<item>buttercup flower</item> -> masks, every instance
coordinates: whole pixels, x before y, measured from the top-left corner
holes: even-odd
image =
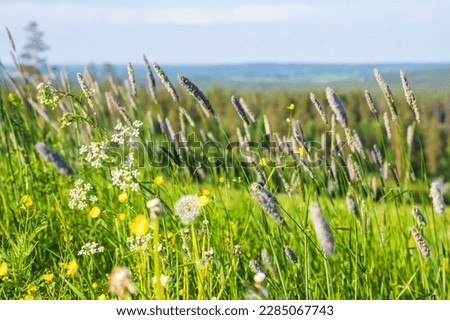
[[[150,227],[150,223],[146,216],[142,214],[138,214],[135,218],[131,223],[130,225],[130,229],[131,233],[137,236],[144,236],[148,231]]]
[[[99,207],[95,206],[90,210],[89,215],[92,218],[96,218],[100,216],[101,211]]]
[[[154,183],[157,185],[162,185],[165,181],[163,176],[158,176],[154,179]]]
[[[128,199],[129,197],[127,193],[126,192],[124,192],[120,194],[119,193],[118,200],[120,203],[125,203]]]
[[[8,267],[7,263],[3,261],[0,265],[0,277],[3,277],[7,275],[8,271]]]

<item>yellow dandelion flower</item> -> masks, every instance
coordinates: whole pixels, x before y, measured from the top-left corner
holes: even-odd
[[[146,235],[150,227],[150,223],[148,219],[145,215],[141,214],[138,214],[130,224],[130,229],[131,233],[137,236],[141,236]]]
[[[202,190],[202,195],[207,196],[209,196],[211,193],[211,191],[205,188],[205,189]]]
[[[157,185],[162,185],[165,181],[163,176],[158,176],[154,179],[154,183]]]
[[[52,274],[46,274],[42,275],[42,279],[45,281],[50,282],[52,282],[54,278],[54,274],[50,273]]]
[[[34,300],[34,297],[32,295],[28,294],[26,296],[25,294],[24,300]]]
[[[294,110],[295,109],[295,105],[292,103],[286,108],[289,110]]]
[[[67,275],[72,276],[73,276],[77,273],[79,266],[76,260],[74,259],[68,263],[66,267],[67,273]]]
[[[113,186],[112,183],[108,183],[107,185],[107,189],[110,190],[114,187]]]
[[[259,164],[263,167],[267,166],[267,162],[265,158],[261,158],[259,162]]]
[[[29,194],[25,195],[21,198],[21,202],[22,206],[21,207],[22,209],[26,209],[32,206],[33,202],[33,200]]]
[[[219,183],[225,183],[225,178],[221,176],[219,179]]]
[[[127,201],[129,196],[128,195],[126,192],[124,192],[120,194],[119,193],[118,200],[121,203],[123,203]]]
[[[120,213],[118,214],[118,218],[120,221],[124,221],[126,218],[126,214],[124,213]]]
[[[99,286],[98,285],[96,282],[93,282],[91,285],[92,288],[95,289]]]
[[[172,231],[168,231],[166,236],[168,240],[169,239],[172,238],[174,234],[173,233]]]
[[[302,156],[307,155],[307,150],[305,148],[301,147],[299,147],[297,151],[298,151],[298,155],[299,154]]]
[[[99,207],[95,206],[90,210],[89,215],[92,218],[96,218],[100,216],[101,211]]]
[[[8,271],[8,267],[7,263],[3,261],[0,265],[0,277],[3,277],[7,275]]]
[[[209,202],[210,200],[207,196],[203,195],[199,197],[198,198],[198,202],[201,207],[202,207],[206,206]]]
[[[98,296],[97,299],[100,300],[107,300],[107,298],[105,294],[102,294]]]
[[[32,285],[27,288],[27,293],[30,295],[34,292],[38,290],[38,287],[36,285]]]

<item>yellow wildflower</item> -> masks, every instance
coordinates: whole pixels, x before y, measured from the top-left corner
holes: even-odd
[[[265,158],[261,158],[259,162],[259,164],[263,167],[267,166],[267,162]]]
[[[34,292],[38,290],[38,287],[35,285],[30,285],[27,289],[27,293],[30,295]]]
[[[225,178],[221,176],[219,179],[219,183],[224,183],[225,182]]]
[[[67,275],[72,276],[73,276],[77,273],[79,266],[76,260],[74,259],[68,263],[66,267],[67,273]]]
[[[26,209],[32,206],[33,202],[33,199],[27,194],[21,198],[21,202],[22,206],[21,207],[22,209]]]
[[[289,110],[294,110],[295,109],[295,105],[292,103],[286,108]]]
[[[93,282],[91,285],[92,288],[95,289],[99,286],[98,285],[96,282]]]
[[[128,195],[126,192],[124,192],[120,194],[119,193],[118,200],[121,203],[123,203],[127,201],[129,196]]]
[[[100,300],[107,300],[107,298],[105,294],[102,294],[98,296],[97,299]]]
[[[162,185],[165,181],[163,176],[158,176],[154,179],[154,183],[157,185]]]
[[[126,214],[124,213],[119,213],[118,215],[118,219],[122,221],[124,221],[126,218]]]
[[[169,239],[172,238],[174,234],[173,233],[172,231],[168,231],[166,236],[168,240]]]
[[[286,118],[286,122],[289,123],[291,122],[291,119],[290,118]]]
[[[205,188],[205,189],[202,190],[202,195],[207,196],[209,196],[211,193],[211,191]]]
[[[90,210],[89,215],[91,218],[95,218],[99,217],[101,211],[99,207],[95,206]]]
[[[110,190],[114,187],[113,186],[112,183],[108,183],[107,185],[107,189]]]
[[[50,273],[52,274],[46,274],[42,275],[42,279],[45,281],[49,282],[53,281],[54,277],[54,274]]]
[[[206,206],[209,202],[210,201],[208,197],[204,195],[203,195],[199,197],[198,198],[198,202],[201,207],[202,207]]]
[[[7,263],[3,261],[0,265],[0,277],[6,276],[8,272],[8,267]]]
[[[141,236],[146,235],[148,231],[150,226],[150,223],[148,219],[145,215],[142,214],[138,214],[131,223],[130,225],[130,229],[131,233],[137,236]]]
[[[299,147],[298,150],[298,154],[300,154],[302,156],[307,155],[307,150],[305,148],[301,147]]]
[[[25,294],[24,300],[34,300],[34,297],[32,295],[28,294],[26,296]]]

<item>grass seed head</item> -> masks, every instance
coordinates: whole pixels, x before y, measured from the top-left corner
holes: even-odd
[[[443,179],[439,179],[431,183],[430,192],[430,196],[432,199],[433,206],[436,213],[441,214],[443,214],[445,210],[445,203],[443,195],[444,188]]]
[[[187,92],[196,99],[198,103],[204,111],[205,115],[209,117],[209,115],[215,116],[214,110],[210,102],[204,94],[195,84],[191,82],[188,78],[181,75],[178,75],[178,81]]]
[[[309,207],[310,211],[310,217],[312,222],[319,242],[323,250],[326,255],[332,255],[334,252],[334,239],[332,235],[331,230],[324,216],[318,203],[316,202],[312,202]]]
[[[35,144],[35,149],[39,156],[46,161],[50,162],[54,167],[58,169],[60,174],[63,175],[70,175],[74,173],[74,169],[68,164],[62,156],[52,149],[44,144],[43,142],[39,142]]]
[[[289,260],[294,264],[297,264],[298,262],[298,258],[294,251],[288,246],[286,244],[284,247],[284,251]]]
[[[411,226],[410,230],[413,237],[420,252],[425,259],[429,257],[430,253],[430,249],[428,245],[421,234],[416,228],[412,227]]]
[[[333,89],[327,86],[326,91],[326,97],[331,108],[333,112],[336,116],[336,120],[340,123],[343,128],[348,128],[348,117],[342,102]]]

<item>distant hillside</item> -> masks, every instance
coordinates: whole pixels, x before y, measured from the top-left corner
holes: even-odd
[[[294,89],[312,89],[329,85],[343,89],[358,88],[371,88],[376,84],[373,75],[373,68],[379,69],[385,79],[391,86],[394,91],[400,89],[399,70],[406,71],[409,80],[415,91],[440,92],[450,92],[450,63],[407,63],[385,64],[302,64],[254,63],[244,64],[202,65],[160,65],[172,81],[176,82],[176,74],[183,74],[205,89],[218,85],[241,90],[263,90],[285,88]],[[118,79],[127,79],[127,65],[109,65],[109,69],[102,65],[89,65],[90,70],[100,79],[107,75],[106,70],[112,71]],[[146,83],[146,71],[144,65],[134,65],[136,79],[140,83]],[[86,65],[67,65],[67,69],[71,75],[83,71]],[[61,66],[56,67],[60,70]]]

